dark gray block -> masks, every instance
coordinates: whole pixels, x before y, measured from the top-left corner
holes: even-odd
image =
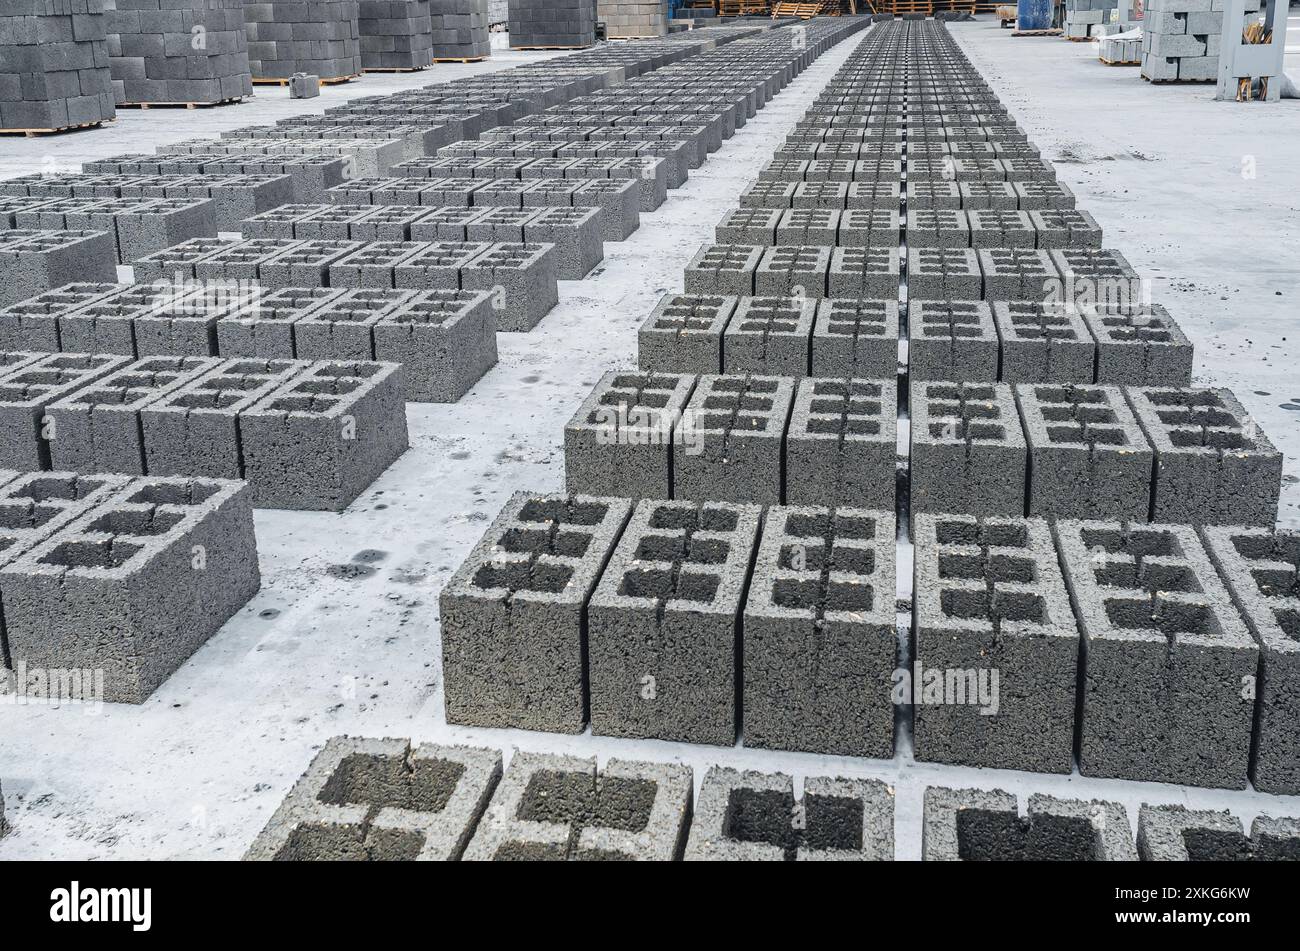
[[[1152,305],[1138,313],[1129,313],[1127,308],[1082,307],[1082,318],[1097,344],[1096,382],[1142,386],[1190,386],[1193,362],[1193,346],[1176,322],[1162,305]]]
[[[741,296],[753,296],[755,273],[767,249],[756,245],[704,245],[685,269],[684,284],[686,294]]]
[[[1060,253],[1030,248],[986,248],[978,251],[979,266],[983,282],[982,298],[989,300],[1027,301],[1057,305],[1073,300],[1073,285],[1063,278],[1053,255]]]
[[[643,370],[662,372],[701,373],[717,373],[721,371],[723,333],[738,303],[738,297],[689,294],[669,294],[661,298],[654,310],[641,326],[638,335],[638,365]],[[0,314],[0,327],[3,323],[3,314]]]
[[[1096,361],[1096,344],[1076,309],[1023,301],[996,301],[992,306],[998,334],[1001,339],[1001,380],[1010,383],[1093,383]]]
[[[1143,804],[1139,813],[1137,849],[1142,861],[1294,861],[1300,858],[1300,822],[1293,818],[1276,819],[1260,815],[1253,820],[1250,837],[1245,836],[1241,820],[1226,811],[1192,810],[1177,804],[1156,806]]]
[[[114,237],[107,232],[67,230],[13,230],[0,233],[0,307],[4,307],[47,291],[75,282],[92,282],[111,283],[116,280],[116,255]]]
[[[897,420],[897,387],[894,379],[875,380],[816,378],[801,380],[795,394],[785,449],[785,500],[788,504],[833,506],[839,505],[888,510],[894,509],[896,490]]]
[[[288,288],[265,292],[239,309],[226,313],[216,321],[217,351],[225,358],[258,358],[270,360],[289,360],[295,356],[293,328],[295,323],[320,306],[341,296],[345,291],[327,288]]]
[[[977,253],[969,248],[916,247],[908,249],[907,280],[909,300],[970,301],[981,299],[983,286]]]
[[[61,350],[59,323],[62,317],[88,305],[110,298],[122,290],[122,286],[114,283],[77,283],[63,286],[0,309],[0,352],[57,352]]]
[[[5,437],[0,442],[0,467],[20,471],[32,471],[50,468],[50,442],[56,435],[47,418],[49,406],[88,386],[125,365],[129,360],[122,356],[60,353],[43,356],[35,361],[22,360],[0,375],[0,428]]]
[[[406,388],[405,397],[410,402],[457,402],[497,361],[497,315],[492,306],[490,292],[482,291],[436,290],[415,293],[395,311],[385,313],[372,326],[375,360],[403,364]]]
[[[466,290],[489,291],[500,331],[526,331],[532,329],[558,302],[558,282],[559,255],[555,244],[526,242],[516,243],[501,242],[493,245],[460,267],[460,286]]]
[[[911,380],[957,380],[967,382],[993,382],[998,380],[1000,345],[996,324],[989,304],[978,300],[930,300],[913,298],[908,305],[909,327],[908,367]]]
[[[802,377],[808,373],[810,342],[817,311],[817,300],[798,292],[782,296],[741,297],[723,335],[721,348],[724,373],[753,373],[777,376]],[[803,280],[794,275],[799,263],[790,261],[791,271],[785,272],[791,280]],[[769,261],[766,256],[760,266],[758,281],[762,280],[762,267]]]
[[[897,302],[893,300],[851,299],[828,298],[819,302],[811,342],[811,372],[813,376],[876,379],[892,378],[897,372],[899,357],[899,315]]]

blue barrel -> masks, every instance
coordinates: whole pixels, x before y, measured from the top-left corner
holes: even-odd
[[[1052,27],[1053,9],[1053,0],[1018,0],[1017,7],[1017,29],[1021,31],[1040,30],[1047,30]]]

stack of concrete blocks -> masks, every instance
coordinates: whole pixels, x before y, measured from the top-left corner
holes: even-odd
[[[243,858],[247,861],[459,861],[502,775],[501,754],[495,750],[462,746],[412,745],[408,740],[332,737],[297,782]]]
[[[1241,820],[1226,811],[1190,810],[1181,805],[1143,805],[1138,814],[1137,853],[1142,861],[1300,861],[1300,820],[1293,818],[1276,818],[1260,815],[1253,820],[1249,837],[1245,835]]]
[[[112,283],[117,279],[117,253],[114,235],[103,231],[19,229],[0,233],[0,306],[6,306],[79,280]]]
[[[793,780],[789,775],[742,771],[714,766],[704,776],[684,856],[686,861],[893,861],[894,792],[878,780],[856,780],[818,776],[803,778],[803,797],[796,798]]]
[[[1218,77],[1218,63],[1226,0],[1149,0],[1144,10],[1141,64],[1141,75],[1152,81],[1215,82]],[[1246,0],[1245,10],[1248,20],[1260,11],[1260,0]]]
[[[432,57],[434,61],[451,60],[481,59],[489,56],[491,52],[488,28],[489,18],[487,0],[432,0]]]
[[[606,26],[606,33],[609,38],[642,38],[664,36],[667,31],[667,0],[597,0],[597,16]]]
[[[12,663],[34,669],[103,671],[103,701],[141,704],[258,591],[260,581],[249,486],[226,480],[106,477],[119,479],[117,490],[8,563],[0,573],[7,652]]]
[[[117,103],[186,103],[209,104],[237,100],[253,94],[245,28],[243,0],[104,0],[113,88]]]
[[[1126,810],[1119,802],[1066,800],[1038,793],[1030,794],[1025,817],[1019,814],[1016,796],[1002,790],[955,789],[931,786],[925,790],[922,833],[922,860],[929,861],[1137,861],[1137,854]]]
[[[1124,35],[1100,33],[1099,59],[1109,65],[1141,65],[1142,51],[1141,24],[1132,24],[1130,29],[1124,31]],[[1123,30],[1124,26],[1116,26],[1114,30]],[[1131,38],[1126,34],[1137,31]]]
[[[210,199],[174,198],[64,198],[45,201],[13,216],[18,229],[104,231],[113,237],[118,263],[129,264],[138,258],[196,237],[217,236],[216,203]],[[0,233],[5,230],[0,221]]]
[[[1065,0],[1064,38],[1069,39],[1085,39],[1093,35],[1097,26],[1109,22],[1112,12],[1118,9],[1118,0]]]
[[[100,122],[115,117],[103,0],[35,0],[27,3],[6,3],[0,7],[0,130],[57,130]]]
[[[269,0],[266,2],[250,2],[245,5],[245,25],[251,71],[254,79],[287,80],[296,73],[315,75],[324,80],[356,77],[362,70],[358,0],[316,0],[310,3]]]
[[[594,45],[596,37],[596,7],[593,0],[509,0],[509,34],[511,48],[580,48]]]
[[[359,20],[361,67],[366,70],[411,70],[422,69],[430,65],[433,45],[431,6],[429,0],[359,0]]]

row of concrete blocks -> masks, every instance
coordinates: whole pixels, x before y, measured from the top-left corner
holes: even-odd
[[[1005,248],[1037,248],[1046,250],[1101,247],[1102,231],[1089,213],[1073,209],[1022,211],[982,209],[972,211],[924,209],[907,211],[906,240],[911,248],[948,247],[984,249]],[[742,207],[728,213],[714,230],[716,243],[747,245],[894,247],[900,243],[900,213],[895,209],[880,207],[857,209],[814,208],[762,208]]]
[[[261,150],[236,153],[215,152],[204,154],[183,153],[152,155],[123,155],[82,164],[83,175],[110,179],[114,176],[126,179],[150,176],[289,176],[292,188],[291,200],[302,202],[327,200],[328,189],[344,182],[351,175],[355,175],[356,162],[353,156],[329,152],[322,154],[306,150],[274,152]]]
[[[944,380],[1184,386],[1191,384],[1193,346],[1162,305],[1134,309],[1097,305],[1056,307],[1026,302],[954,302],[912,301],[907,355],[911,380]],[[643,370],[674,373],[752,373],[765,375],[893,378],[900,364],[899,309],[895,300],[668,294],[662,299],[638,331],[639,365]]]
[[[1052,249],[912,247],[906,253],[906,285],[909,299],[939,302],[1010,301],[1046,304],[1085,304],[1134,309],[1144,304],[1143,281],[1119,251],[1086,247]],[[899,246],[752,245],[713,244],[702,246],[684,271],[684,287],[687,294],[773,297],[898,299],[902,283]]]
[[[799,795],[791,776],[713,766],[705,772],[696,802],[692,770],[684,765],[611,759],[601,768],[595,759],[517,751],[504,769],[501,752],[488,748],[415,744],[405,740],[334,737],[324,745],[244,856],[247,861],[409,860],[442,861],[640,860],[649,861],[891,861],[894,857],[894,790],[878,780],[803,776]],[[1022,817],[1015,796],[1000,790],[926,788],[920,852],[926,861],[1193,861],[1211,859],[1286,860],[1300,856],[1300,821],[1257,816],[1247,838],[1240,820],[1226,812],[1192,811],[1180,805],[1141,805],[1136,846],[1126,810],[1120,803],[1032,794]]]
[[[285,79],[299,72],[331,79],[352,77],[361,74],[361,60],[358,0],[314,0],[310,2],[279,2],[249,2],[245,4],[245,27],[251,71],[254,78]]]
[[[106,231],[17,229],[5,231],[0,229],[0,307],[10,305],[34,293],[38,294],[82,278],[110,282],[116,279],[116,256],[114,235]]]
[[[557,259],[557,275],[560,280],[581,280],[605,257],[601,225],[602,208],[562,206],[518,208],[506,207],[365,205],[328,204],[302,205],[285,205],[245,221],[241,229],[245,237],[306,240],[330,240],[367,242],[474,241],[555,244]]]
[[[332,134],[313,137],[277,138],[257,137],[189,140],[158,149],[154,156],[145,156],[143,168],[152,172],[151,163],[177,163],[181,171],[204,171],[209,164],[219,171],[228,171],[247,164],[256,164],[276,159],[309,159],[346,162],[339,180],[360,176],[386,175],[393,165],[424,152],[427,137],[439,138],[440,134],[409,134],[386,128],[379,129],[331,130]],[[135,156],[114,156],[110,161],[131,160]]]
[[[806,157],[782,152],[786,144],[800,148],[806,143],[878,143],[904,147],[911,143],[925,144],[944,142],[984,141],[999,143],[1027,143],[1027,134],[1010,119],[998,116],[985,116],[981,120],[968,113],[934,115],[912,104],[904,111],[900,102],[882,106],[879,114],[870,114],[866,125],[832,125],[822,121],[798,122],[774,157]],[[946,99],[955,95],[947,91],[935,91],[930,87],[924,87],[910,96],[939,95]]]
[[[944,127],[944,137],[931,135],[913,140],[876,138],[860,141],[855,138],[837,136],[827,139],[824,134],[808,133],[789,136],[775,154],[769,169],[780,169],[780,174],[766,174],[762,177],[789,180],[854,180],[845,176],[846,168],[838,163],[863,161],[900,160],[904,155],[922,159],[939,155],[987,157],[1033,157],[1039,154],[1036,147],[1023,139],[1009,137],[997,139],[955,136],[951,139],[945,137],[963,127]]]
[[[69,702],[142,703],[258,591],[260,579],[249,487],[240,482],[215,479],[7,472],[0,479],[0,512],[5,513],[0,575],[3,622],[0,637],[0,691]],[[83,696],[64,696],[67,683],[81,683]]]
[[[15,4],[0,11],[0,130],[27,130],[54,131],[107,120],[115,116],[102,4],[97,0],[70,0],[62,4],[37,11],[28,4]]]
[[[1063,183],[1042,181],[1010,182],[958,182],[938,180],[908,181],[905,191],[900,181],[879,180],[875,181],[831,182],[757,181],[742,193],[739,203],[740,208],[863,209],[881,208],[898,211],[901,196],[906,196],[908,208],[1026,211],[1043,210],[1067,210],[1075,208],[1076,200],[1071,190]]]
[[[663,36],[667,30],[667,6],[658,0],[598,0],[597,13],[600,20],[606,24],[607,35],[612,38]]]
[[[1033,156],[979,157],[968,155],[944,155],[928,153],[920,156],[909,156],[906,167],[908,180],[962,182],[974,181],[993,182],[1055,181],[1056,176],[1052,163]],[[846,183],[901,180],[903,176],[903,161],[886,158],[832,160],[816,163],[812,178],[806,178],[810,171],[803,160],[777,160],[764,169],[760,176],[759,181],[832,182]]]
[[[731,746],[739,731],[749,747],[886,758],[893,755],[897,709],[911,706],[915,755],[920,760],[1068,774],[1077,760],[1084,775],[1243,789],[1249,775],[1261,790],[1289,792],[1300,790],[1300,732],[1296,728],[1296,594],[1286,586],[1300,563],[1300,538],[1262,528],[1136,525],[1120,522],[920,515],[913,517],[914,585],[911,652],[900,651],[895,602],[895,521],[892,509],[762,506],[517,494],[441,593],[444,692],[448,723],[578,733],[589,722],[595,734]]]
[[[497,362],[495,297],[488,291],[448,290],[411,291],[310,288],[264,289],[237,283],[183,282],[173,285],[71,284],[0,311],[0,352],[91,353],[133,357],[255,358],[262,360],[337,360],[402,364],[405,400],[413,402],[456,402]]]
[[[123,174],[114,172],[73,174],[55,176],[31,175],[0,181],[0,200],[19,198],[46,199],[60,198],[139,199],[157,198],[203,200],[210,199],[215,202],[214,214],[217,231],[238,231],[242,221],[257,214],[294,200],[294,182],[290,175],[235,174],[231,175],[171,174]]]
[[[601,238],[607,241],[624,241],[640,226],[641,186],[636,179],[541,179],[533,180],[493,179],[475,180],[459,178],[452,179],[385,178],[381,179],[359,179],[329,190],[328,199],[340,205],[415,206],[434,208],[457,206],[469,208],[532,208],[549,207],[598,208]]]
[[[432,30],[433,46],[432,51],[434,59],[486,57],[491,51],[489,31],[490,21],[487,0],[435,0],[432,7]]]
[[[217,236],[216,203],[213,199],[176,198],[47,198],[0,198],[0,237],[8,230],[103,231],[112,238],[117,263],[128,264],[137,258],[192,238]]]
[[[109,61],[114,94],[118,103],[185,103],[208,104],[240,99],[253,94],[242,0],[188,0],[184,3],[161,3],[157,0],[104,0]]]
[[[400,365],[362,361],[313,361],[159,357],[136,361],[108,354],[5,354],[0,380],[0,465],[20,470],[58,470],[247,480],[251,504],[269,508],[342,511],[408,447],[402,372]]]
[[[421,241],[375,242],[254,238],[236,241],[195,239],[135,261],[135,278],[139,283],[206,281],[255,283],[266,289],[315,288],[390,290],[462,290],[491,292],[499,331],[530,331],[558,302],[558,250],[552,243],[465,241]]]
[[[664,160],[668,189],[678,188],[686,182],[691,169],[702,165],[710,151],[706,138],[709,132],[707,125],[666,125],[659,127],[641,126],[631,130],[612,127],[614,138],[569,138],[566,130],[559,131],[561,138],[547,138],[549,126],[538,129],[539,138],[502,141],[470,140],[441,148],[437,157],[411,160],[394,167],[393,173],[418,178],[440,178],[458,175],[466,164],[478,159],[507,158],[549,159],[556,162],[556,168],[545,177],[562,178],[569,159],[659,158]],[[451,166],[444,159],[461,155],[462,161]],[[529,177],[539,169],[535,167],[525,176],[521,167],[518,177]],[[472,173],[469,177],[489,177]]]

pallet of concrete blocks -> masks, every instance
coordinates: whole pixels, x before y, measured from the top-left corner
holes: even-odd
[[[586,687],[584,680],[587,602],[632,510],[629,500],[580,496],[545,496],[521,492],[514,495],[443,591],[439,601],[445,702],[448,723],[502,728],[507,727],[577,734],[586,723]]]
[[[919,380],[912,384],[910,402],[911,409],[910,500],[912,511],[1013,516],[1024,515],[1027,456],[1026,440],[1011,388],[1007,384],[930,382]]]
[[[744,738],[747,746],[828,754],[888,758],[894,754],[894,676],[898,666],[895,602],[895,520],[892,509],[876,511],[852,508],[772,507],[768,510],[743,617],[743,688]]]
[[[1112,11],[1118,10],[1118,0],[1065,0],[1064,38],[1071,40],[1084,40],[1093,35],[1095,27],[1108,22]]]
[[[122,480],[118,488],[0,570],[7,651],[12,663],[30,668],[103,671],[103,701],[141,704],[258,591],[260,583],[249,487],[240,481],[143,477]]]
[[[1245,835],[1242,820],[1226,811],[1192,810],[1180,805],[1142,805],[1138,814],[1137,852],[1142,861],[1300,861],[1300,820],[1259,815],[1252,822],[1250,836]]]
[[[597,17],[605,24],[608,37],[612,39],[663,37],[667,31],[666,6],[658,0],[600,0],[597,4]]]
[[[19,229],[0,232],[0,307],[16,303],[32,296],[78,281],[116,282],[117,257],[113,235],[105,231]]]
[[[590,47],[596,42],[596,6],[593,0],[509,0],[508,15],[508,29],[511,49],[557,49]]]
[[[167,104],[206,105],[236,101],[252,94],[243,0],[104,0],[107,21],[109,60],[117,104]]]
[[[798,380],[786,441],[785,454],[784,501],[792,505],[840,505],[889,510],[894,508],[896,492],[897,418],[897,385],[895,379],[813,378]]]
[[[1230,390],[1220,388],[1127,387],[1126,393],[1138,422],[1155,452],[1155,471],[1152,492],[1152,519],[1159,522],[1190,521],[1200,524],[1272,526],[1278,515],[1283,458],[1255,419],[1248,414]]]
[[[611,759],[599,768],[595,759],[517,751],[512,758],[463,856],[465,861],[674,861],[681,857],[691,819],[693,792],[692,772],[688,766]]]
[[[787,377],[744,375],[701,375],[683,413],[683,438],[675,440],[672,448],[673,498],[775,504],[782,501],[784,437],[792,405],[795,381]]]
[[[118,264],[128,264],[140,257],[196,237],[217,236],[215,203],[210,199],[168,198],[66,198],[48,201],[39,207],[15,215],[16,226],[21,229],[103,231],[112,237]]]
[[[759,506],[648,500],[638,504],[591,598],[587,610],[588,666],[591,728],[595,735],[643,738],[731,746],[739,729],[737,652],[743,599],[762,514]]]
[[[475,61],[485,59],[491,55],[488,4],[487,0],[432,0],[432,57],[434,61]]]
[[[1028,446],[1029,463],[1027,488],[1028,514],[1048,518],[1106,519],[1142,522],[1149,521],[1154,452],[1132,412],[1121,388],[1095,385],[1051,384],[1021,384],[1014,388]]]
[[[1206,527],[1201,530],[1208,551],[1260,649],[1261,667],[1256,690],[1258,695],[1250,776],[1256,790],[1276,794],[1300,794],[1300,691],[1300,583],[1300,534],[1262,528]]]
[[[1134,525],[1116,522],[1059,520],[1053,525],[1071,598],[1083,635],[1079,752],[1080,772],[1085,775],[1236,789],[1246,788],[1255,713],[1260,650],[1240,617],[1193,527],[1164,524]]]
[[[24,4],[12,3],[0,8],[0,131],[49,132],[97,124],[115,117],[105,19],[101,0],[37,0]]]
[[[361,64],[363,71],[412,71],[426,68],[431,63],[433,43],[431,7],[430,0],[360,0],[358,26]]]
[[[1068,773],[1073,766],[1079,633],[1061,573],[1050,529],[1045,520],[923,514],[912,518],[915,553],[913,657],[909,680],[916,759],[982,767]]]
[[[1217,80],[1221,39],[1224,22],[1224,6],[1215,0],[1149,0],[1144,10],[1141,62],[1141,76],[1153,82],[1213,82]],[[1260,0],[1245,0],[1245,14],[1248,19],[1260,11]]]
[[[501,752],[484,748],[411,743],[406,740],[337,736],[328,740],[243,857],[247,861],[455,861],[461,858],[502,775]]]
[[[249,59],[253,80],[287,80],[298,72],[319,76],[323,80],[337,80],[355,77],[362,72],[359,26],[359,0],[320,0],[310,3],[289,3],[276,1],[245,3],[245,26]]]
[[[1062,799],[1037,792],[1028,797],[1026,815],[1020,815],[1016,796],[1002,790],[959,789],[927,787],[924,796],[922,835],[922,860],[927,861],[1137,861],[1138,855],[1126,810],[1120,803],[1094,800]]]
[[[712,766],[704,776],[683,858],[687,861],[893,861],[894,791],[882,782],[817,776],[802,779],[802,796],[796,796],[792,777]]]

